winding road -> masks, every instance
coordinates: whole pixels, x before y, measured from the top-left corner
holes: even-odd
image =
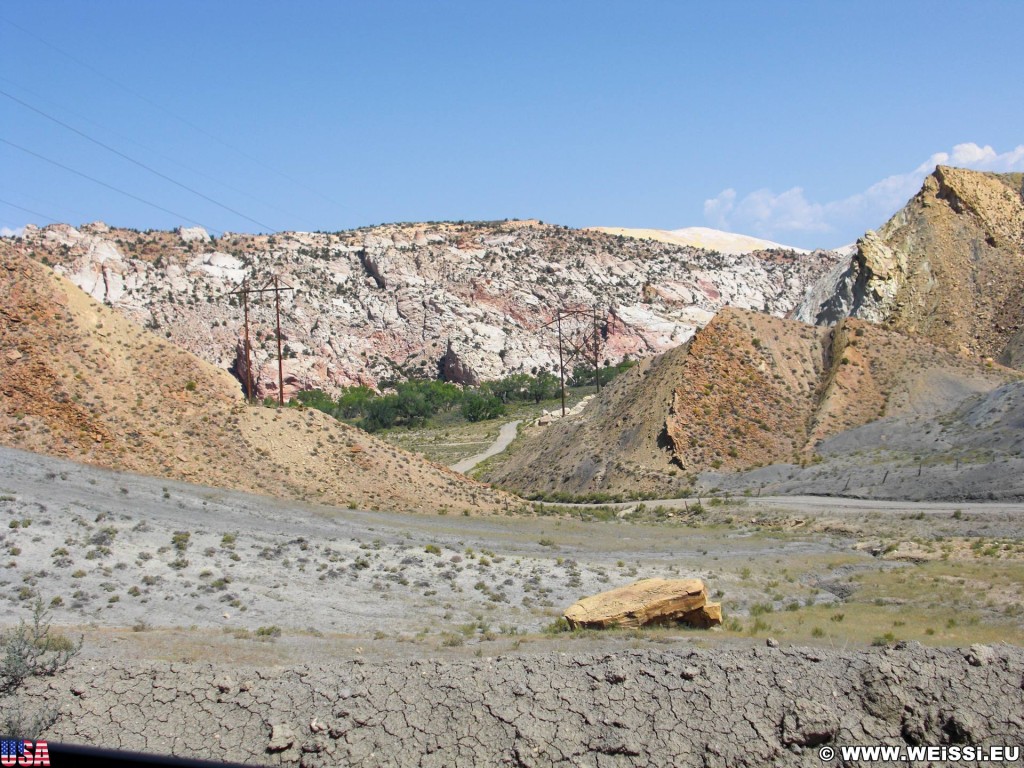
[[[462,473],[466,473],[483,461],[504,451],[517,435],[517,428],[522,420],[516,420],[502,425],[497,438],[486,450],[450,466],[452,470]]]

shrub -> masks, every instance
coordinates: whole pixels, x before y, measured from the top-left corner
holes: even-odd
[[[37,598],[33,605],[31,622],[21,620],[18,625],[0,635],[0,713],[0,733],[26,738],[36,738],[57,721],[59,714],[57,710],[45,707],[37,710],[28,710],[18,694],[28,678],[53,676],[64,670],[81,649],[82,639],[75,641],[62,634],[51,633],[49,615],[41,598]]]
[[[281,635],[281,629],[275,625],[269,626],[260,626],[255,632],[256,638],[262,640],[273,640]]]
[[[555,635],[566,632],[569,632],[571,628],[564,616],[560,616],[542,629],[544,633],[550,635]]]

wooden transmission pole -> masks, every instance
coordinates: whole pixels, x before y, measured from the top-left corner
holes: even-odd
[[[246,397],[248,402],[254,398],[254,387],[252,379],[252,366],[249,321],[248,298],[250,293],[266,293],[273,292],[275,296],[276,335],[277,343],[279,384],[278,393],[279,405],[284,405],[283,392],[283,371],[282,338],[280,316],[280,293],[284,291],[293,291],[294,289],[286,284],[282,286],[282,282],[276,274],[264,287],[256,289],[250,288],[247,280],[243,282],[242,287],[238,290],[229,292],[229,296],[237,294],[242,296],[244,311],[244,348],[246,372]]]
[[[542,327],[546,328],[555,325],[557,330],[559,353],[560,386],[562,410],[562,415],[566,415],[565,376],[565,366],[578,358],[586,359],[592,355],[596,391],[600,393],[600,370],[599,366],[600,332],[596,307],[591,310],[556,310],[556,318]],[[575,334],[568,334],[563,330],[562,319],[585,318],[582,329]],[[588,330],[585,321],[592,319],[592,328]]]

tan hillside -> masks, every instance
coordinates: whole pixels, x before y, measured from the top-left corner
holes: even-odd
[[[98,303],[46,267],[1,244],[0,259],[0,441],[9,446],[103,466],[215,486],[338,505],[432,512],[440,509],[488,511],[506,507],[512,500],[478,483],[387,444],[314,410],[276,409],[245,405],[237,381],[229,374],[145,330]]]
[[[941,166],[926,178],[921,191],[876,233],[870,231],[860,241],[848,265],[839,269],[810,291],[810,299],[797,308],[795,316],[810,322],[829,323],[850,314],[964,353],[993,358],[1018,368],[1024,366],[1024,250],[1024,174],[995,174]]]
[[[692,481],[692,474],[709,469],[736,470],[782,462],[801,462],[810,458],[820,440],[886,416],[909,414],[934,416],[949,409],[971,394],[987,392],[1019,375],[998,365],[987,365],[853,318],[828,329],[728,307],[686,345],[651,360],[619,378],[581,414],[543,429],[535,426],[532,438],[487,478],[523,493],[559,492],[573,493],[616,492],[665,494],[684,490]]]
[[[644,239],[736,255],[761,251],[781,249],[805,254],[809,251],[751,236],[703,227],[690,227],[674,230],[665,230],[645,228],[603,227],[590,227],[589,230],[617,236]]]

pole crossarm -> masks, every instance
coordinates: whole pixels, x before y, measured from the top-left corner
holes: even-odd
[[[285,291],[296,290],[275,275],[268,283],[261,288],[250,288],[248,280],[244,280],[240,289],[228,292],[227,295],[241,295],[243,299],[244,313],[244,347],[246,370],[246,390],[247,400],[251,401],[254,395],[254,389],[252,379],[252,365],[249,327],[248,298],[250,294],[274,293],[275,302],[276,334],[278,351],[279,395],[279,404],[283,406],[283,369],[282,342],[280,315],[280,294]]]

